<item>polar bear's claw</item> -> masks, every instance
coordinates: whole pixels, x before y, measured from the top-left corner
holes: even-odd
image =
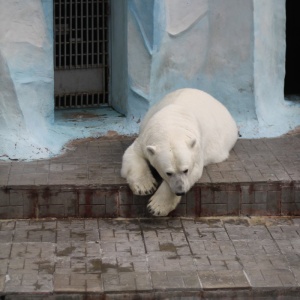
[[[148,208],[149,213],[153,215],[154,216],[159,217],[160,215],[161,217],[160,212],[156,212],[153,210]]]
[[[175,208],[166,206],[164,202],[162,201],[163,202],[156,201],[158,200],[152,197],[149,202],[147,206],[148,211],[153,215],[156,216],[167,216],[171,210],[172,211]]]
[[[157,183],[153,177],[153,180],[146,182],[142,180],[136,180],[132,182],[134,183],[129,183],[130,187],[132,191],[135,195],[148,195],[152,194],[156,191],[157,187]]]

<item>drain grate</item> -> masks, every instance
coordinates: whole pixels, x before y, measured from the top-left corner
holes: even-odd
[[[108,79],[109,75],[108,44],[109,6],[108,0],[54,0],[55,48],[54,52],[55,68],[55,109],[66,108],[97,107],[108,104]]]

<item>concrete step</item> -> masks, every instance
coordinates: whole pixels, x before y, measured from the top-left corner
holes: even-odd
[[[74,142],[67,146],[65,153],[61,156],[47,160],[27,161],[0,161],[0,219],[30,218],[42,218],[53,217],[57,218],[78,217],[83,218],[149,217],[146,206],[150,197],[134,196],[125,181],[120,176],[122,154],[134,139],[127,137],[118,136],[110,138],[87,139]],[[295,134],[271,139],[240,139],[232,151],[228,160],[222,163],[209,165],[205,169],[202,177],[182,200],[177,209],[169,215],[175,217],[266,215],[280,216],[289,215],[300,215],[300,134]]]

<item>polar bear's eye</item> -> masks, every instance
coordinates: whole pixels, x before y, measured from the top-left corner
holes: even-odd
[[[188,169],[187,169],[182,172],[185,174],[189,173],[188,172]]]
[[[171,172],[167,172],[165,173],[169,176],[172,176],[174,174]]]

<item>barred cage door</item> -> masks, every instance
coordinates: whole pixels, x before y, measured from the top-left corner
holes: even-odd
[[[54,13],[55,35],[54,55],[55,65],[55,109],[98,107],[104,105],[108,105],[108,78],[109,74],[108,53],[108,24],[109,0],[54,0]]]

